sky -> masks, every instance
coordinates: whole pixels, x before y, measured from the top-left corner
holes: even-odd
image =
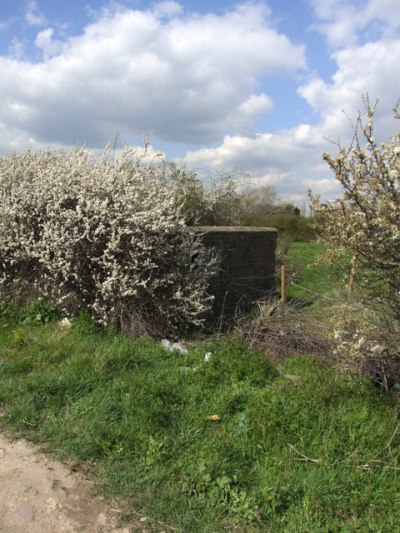
[[[203,0],[150,2],[142,0],[0,0],[0,152],[58,148],[64,150],[83,144],[96,151],[118,138],[117,145],[142,145],[145,139],[150,141],[151,149],[203,176],[237,171],[251,183],[273,186],[280,199],[302,205],[310,188],[325,200],[341,195],[338,183],[322,157],[322,152],[337,153],[339,144],[348,146],[358,111],[364,111],[362,96],[368,94],[372,103],[379,99],[376,118],[377,140],[387,140],[399,127],[393,117],[393,109],[400,96],[400,0],[276,0],[235,3],[224,0]]]

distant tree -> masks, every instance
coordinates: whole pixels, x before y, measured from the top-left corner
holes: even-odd
[[[196,173],[184,168],[179,168],[174,162],[169,165],[167,176],[173,182],[176,193],[176,202],[187,225],[191,226],[203,222],[211,216],[211,208],[206,189],[202,180],[198,178]]]
[[[275,189],[268,185],[258,186],[248,185],[245,179],[241,179],[237,174],[229,172],[216,175],[206,181],[202,180],[196,173],[186,168],[180,168],[174,163],[170,163],[167,174],[169,180],[172,180],[176,190],[178,206],[185,221],[189,225],[201,225],[232,226],[236,225],[257,226],[272,226],[279,225],[278,230],[295,240],[310,240],[313,236],[313,231],[304,217],[297,218],[298,211],[293,204],[279,202]]]
[[[264,186],[252,187],[247,187],[242,191],[241,196],[244,208],[244,216],[245,220],[250,221],[262,220],[274,213],[277,202],[277,193],[271,186],[263,185]]]

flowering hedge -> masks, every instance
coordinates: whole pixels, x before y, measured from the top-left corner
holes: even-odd
[[[376,295],[376,302],[391,306],[397,318],[400,322],[400,139],[400,132],[395,133],[386,143],[377,144],[374,135],[374,117],[377,106],[371,106],[366,97],[367,119],[365,125],[359,115],[354,132],[353,142],[349,148],[339,147],[339,152],[334,158],[327,154],[323,155],[343,189],[343,196],[335,201],[321,206],[318,197],[312,197],[312,206],[317,216],[320,239],[328,245],[331,258],[337,259],[342,253],[352,255],[356,259],[358,276],[357,281],[368,289],[368,296]],[[395,118],[400,119],[399,106],[395,110]]]
[[[135,333],[139,325],[143,333],[166,334],[185,324],[199,324],[212,301],[206,293],[207,283],[216,263],[204,248],[199,237],[187,228],[177,208],[175,187],[158,161],[145,156],[140,157],[133,149],[125,148],[117,158],[112,158],[108,147],[97,160],[84,148],[76,148],[67,153],[58,151],[11,153],[0,158],[0,297],[26,297],[27,291],[58,304],[69,314],[85,310],[101,324],[116,324]]]

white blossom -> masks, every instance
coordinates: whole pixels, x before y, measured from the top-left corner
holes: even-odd
[[[358,283],[367,285],[370,295],[374,290],[377,300],[385,295],[385,300],[393,309],[398,319],[400,319],[400,299],[397,292],[400,284],[400,131],[386,142],[376,146],[373,134],[373,122],[376,106],[371,106],[366,97],[367,115],[367,123],[364,127],[360,115],[354,131],[354,139],[350,148],[339,147],[339,152],[334,158],[325,153],[323,157],[327,162],[343,188],[343,196],[333,203],[320,205],[319,198],[311,195],[312,207],[315,213],[321,241],[329,245],[328,256],[333,262],[346,255],[350,255],[356,258],[357,265]],[[369,272],[367,277],[360,275],[364,272]],[[400,118],[397,111],[394,118]]]
[[[57,151],[10,153],[0,158],[0,298],[28,291],[59,304],[69,314],[85,309],[102,324],[115,323],[126,327],[138,317],[155,325],[160,331],[170,331],[182,324],[200,324],[212,298],[206,293],[209,277],[215,267],[215,261],[205,249],[200,238],[187,228],[176,206],[176,191],[172,180],[168,180],[162,162],[138,156],[133,149],[127,148],[115,159],[111,158],[110,148],[106,148],[100,158],[94,159],[88,150],[78,147],[67,153]]]

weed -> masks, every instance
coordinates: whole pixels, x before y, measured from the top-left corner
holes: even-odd
[[[20,315],[20,319],[25,323],[29,323],[46,324],[49,322],[61,319],[63,315],[59,307],[51,302],[43,301],[36,301],[25,305],[21,310]]]
[[[4,300],[0,302],[0,330],[8,327],[16,321],[17,315],[15,306],[11,300]]]

